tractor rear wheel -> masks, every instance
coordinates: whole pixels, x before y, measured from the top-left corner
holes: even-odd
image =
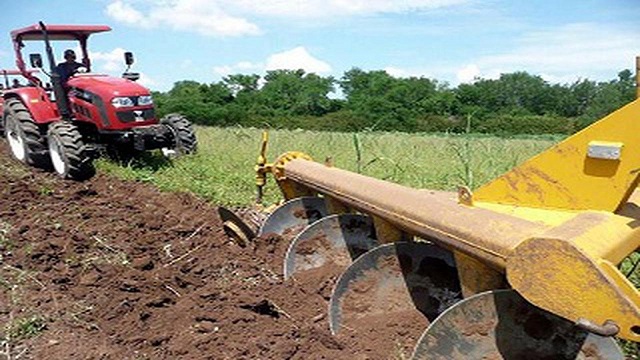
[[[95,174],[95,169],[93,165],[92,158],[82,138],[82,136],[76,125],[67,121],[59,121],[50,125],[48,135],[49,151],[54,170],[59,176],[66,179],[81,180],[85,180],[91,177]]]
[[[50,163],[47,151],[46,140],[42,130],[36,123],[26,107],[18,99],[8,99],[5,103],[3,118],[4,124],[4,134],[10,146],[13,156],[19,161],[36,167],[45,168],[49,167]]]
[[[197,149],[197,141],[193,127],[190,121],[183,116],[178,114],[169,114],[161,119],[160,123],[168,127],[174,135],[174,145],[173,149],[163,148],[162,150],[164,155],[182,155],[195,153]]]

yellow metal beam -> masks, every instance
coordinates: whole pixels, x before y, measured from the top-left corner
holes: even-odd
[[[629,340],[640,341],[640,294],[626,278],[614,267],[602,260],[596,261],[579,248],[569,239],[547,238],[533,238],[524,242],[517,247],[514,255],[509,258],[507,264],[507,278],[512,287],[531,303],[553,313],[573,321],[586,320],[601,327],[610,319],[619,327],[619,336]]]
[[[577,210],[592,210],[615,211],[625,202],[637,184],[640,167],[640,142],[637,135],[640,134],[640,122],[637,117],[640,112],[640,99],[627,105],[510,171],[476,190],[473,197],[477,201],[489,202],[535,208]]]
[[[504,273],[489,267],[476,259],[454,250],[455,261],[463,297],[466,298],[485,291],[508,288]]]

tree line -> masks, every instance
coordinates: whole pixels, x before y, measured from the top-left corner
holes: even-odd
[[[631,101],[635,98],[635,81],[631,70],[622,70],[615,79],[600,82],[584,79],[567,84],[551,84],[539,76],[520,71],[501,75],[498,79],[477,79],[472,83],[451,87],[446,83],[423,77],[396,78],[382,70],[366,71],[356,68],[344,72],[341,78],[325,77],[299,70],[282,70],[268,71],[265,76],[241,74],[230,75],[215,83],[205,84],[194,81],[178,81],[168,92],[153,92],[159,115],[176,112],[182,113],[196,124],[219,126],[246,126],[336,131],[353,131],[376,130],[412,132],[468,132],[504,135],[523,134],[567,134],[575,132]]]

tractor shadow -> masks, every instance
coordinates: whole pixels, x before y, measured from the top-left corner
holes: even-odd
[[[127,167],[136,170],[148,170],[154,172],[173,166],[173,160],[169,157],[165,156],[159,151],[154,151],[132,152],[134,151],[123,152],[105,151],[103,157],[116,164],[123,167]]]

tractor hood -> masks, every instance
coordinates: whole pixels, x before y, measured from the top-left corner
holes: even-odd
[[[88,74],[71,77],[67,82],[68,86],[88,92],[92,93],[106,100],[114,97],[125,96],[132,96],[149,95],[150,93],[148,89],[130,80],[105,75]]]

